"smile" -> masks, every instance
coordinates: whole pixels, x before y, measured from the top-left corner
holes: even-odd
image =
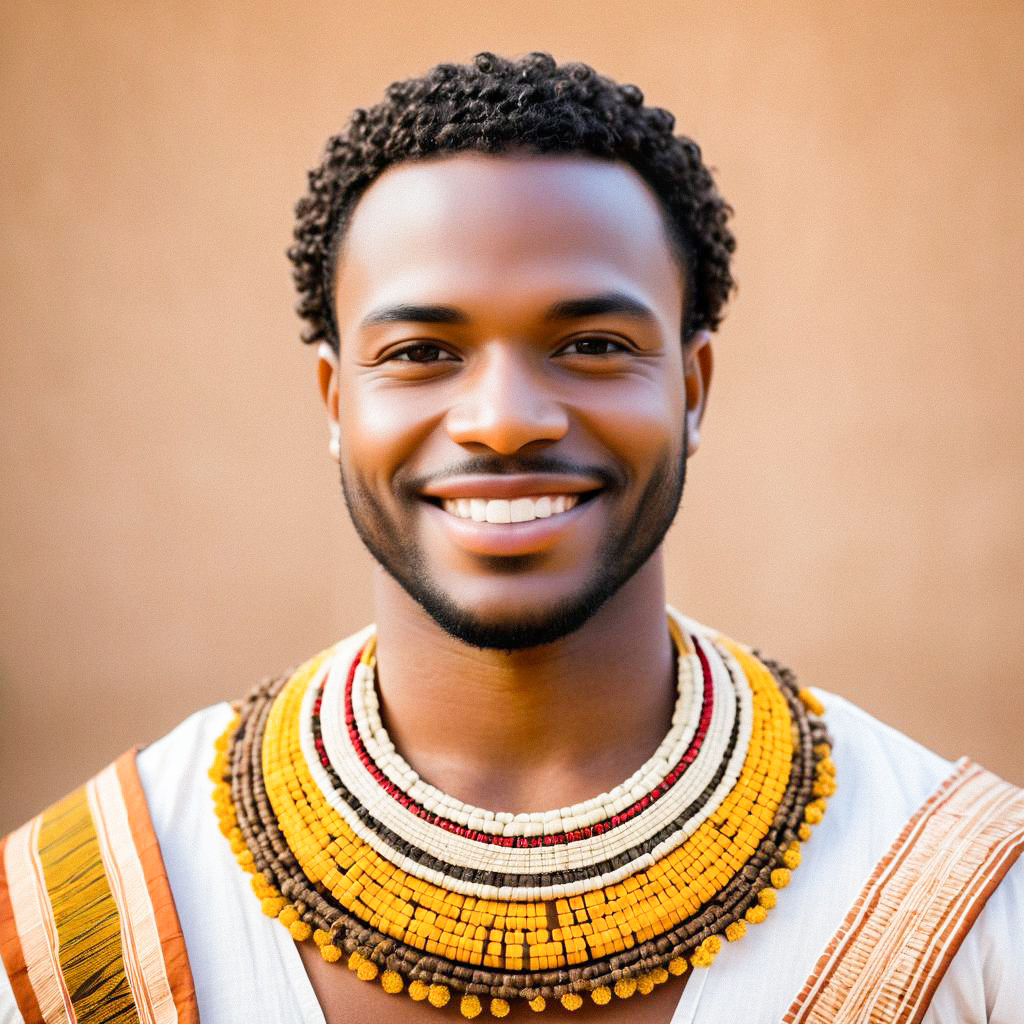
[[[510,524],[531,522],[536,519],[545,519],[567,513],[579,503],[580,494],[556,494],[533,497],[521,497],[510,499],[498,498],[464,497],[443,500],[442,506],[445,512],[459,519],[491,524]]]

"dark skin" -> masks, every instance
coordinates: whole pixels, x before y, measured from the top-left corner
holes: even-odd
[[[332,452],[339,459],[353,511],[406,536],[422,578],[466,619],[496,630],[549,616],[590,586],[618,533],[642,528],[652,480],[694,452],[713,366],[708,334],[681,341],[684,280],[655,196],[627,166],[576,157],[464,156],[391,168],[374,183],[355,208],[339,258],[335,285],[341,353],[321,353],[318,377],[328,413]],[[675,695],[674,659],[664,613],[664,569],[659,537],[651,555],[581,626],[550,642],[515,650],[475,646],[443,627],[379,564],[374,577],[379,683],[385,725],[402,756],[430,783],[472,805],[515,812],[560,808],[610,790],[649,759],[669,728]],[[310,942],[299,951],[329,1023],[460,1020],[456,1000],[442,1013],[359,981],[351,972],[323,962]],[[511,525],[454,521],[442,502],[503,486],[509,498],[571,492],[588,497],[562,519]],[[651,995],[568,1012],[550,1005],[544,1019],[669,1022],[686,976],[658,987]],[[461,472],[473,460],[522,460],[547,455],[578,472],[489,476]],[[540,1019],[521,1006],[507,1020]]]

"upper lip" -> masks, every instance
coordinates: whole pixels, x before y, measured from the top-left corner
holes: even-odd
[[[430,483],[422,489],[421,494],[425,497],[443,500],[462,498],[509,499],[547,495],[582,494],[602,489],[603,483],[595,478],[575,475],[537,473],[533,474],[484,475],[478,474],[451,477]]]

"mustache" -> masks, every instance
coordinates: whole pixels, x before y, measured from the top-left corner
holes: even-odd
[[[393,485],[397,494],[403,498],[417,499],[424,488],[436,482],[457,476],[487,475],[494,476],[537,473],[592,477],[597,480],[606,488],[614,488],[622,486],[624,482],[623,476],[612,467],[575,462],[554,456],[539,454],[536,455],[478,456],[462,460],[429,473],[394,479]]]

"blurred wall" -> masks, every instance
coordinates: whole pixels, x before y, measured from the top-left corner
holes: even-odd
[[[680,518],[670,536],[673,602],[793,665],[802,679],[842,693],[949,757],[965,753],[1024,783],[1021,737],[1024,460],[1022,136],[1024,10],[1019,3],[848,4],[678,2],[366,4],[36,2],[3,4],[0,37],[0,332],[0,508],[0,833],[136,742],[151,741],[195,708],[242,692],[368,619],[368,562],[344,516],[314,380],[314,355],[300,345],[286,258],[293,205],[326,137],[392,80],[486,48],[509,54],[542,48],[637,83],[700,141],[736,211],[738,294],[720,334],[710,409]]]

